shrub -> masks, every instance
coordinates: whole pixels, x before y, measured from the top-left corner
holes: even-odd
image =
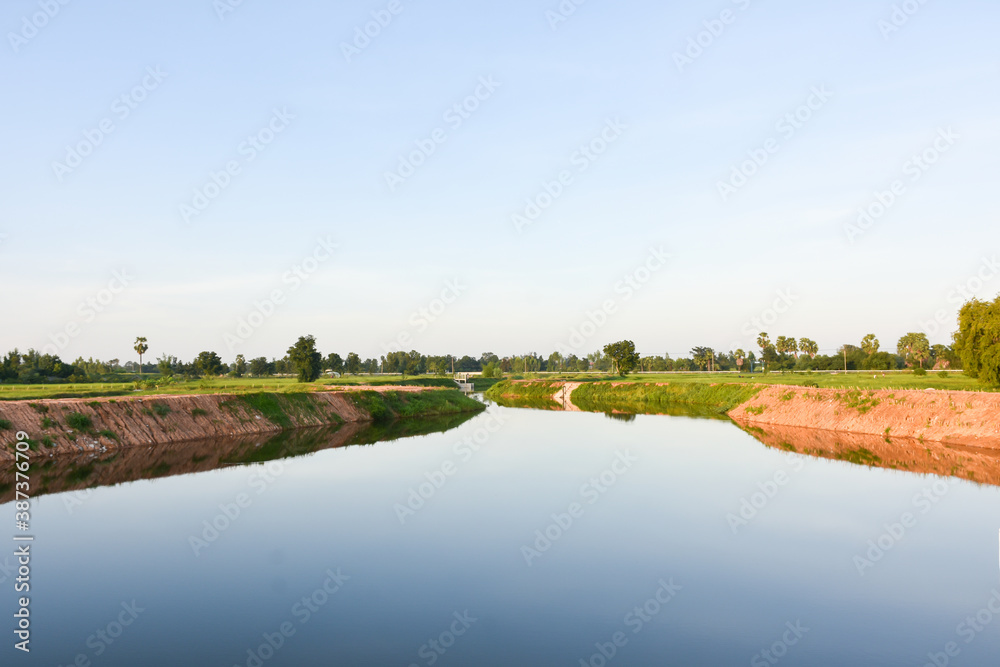
[[[93,428],[93,424],[90,417],[76,412],[73,412],[66,416],[66,423],[72,428],[79,430],[89,430]]]
[[[29,406],[37,412],[42,413],[46,413],[50,410],[48,407],[42,404],[38,403],[29,403]]]
[[[927,375],[927,371],[923,368],[918,366],[919,367],[914,368],[913,373],[917,376],[925,376]]]
[[[938,376],[942,378],[946,378],[950,376],[949,375],[947,371],[946,371],[943,370],[938,373]]]
[[[207,416],[208,414],[207,410],[200,408],[193,408],[191,411],[192,418],[193,417]]]
[[[52,419],[48,417],[43,417],[41,421],[41,425],[43,429],[49,429],[57,426],[57,422]]]
[[[161,403],[152,403],[152,409],[155,414],[162,417],[167,415],[172,411],[170,407],[165,404]]]
[[[12,423],[8,420],[4,419],[0,419],[0,430],[7,430],[11,428],[12,428]]]

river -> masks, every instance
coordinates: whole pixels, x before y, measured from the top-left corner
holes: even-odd
[[[269,456],[238,455],[208,470],[149,468],[118,481],[42,495],[33,503],[32,652],[8,664],[84,665],[476,665],[925,665],[994,665],[1000,652],[999,489],[992,484],[842,461],[767,446],[729,421],[658,415],[624,416],[495,407],[460,424],[367,438],[358,436]],[[12,555],[0,568],[11,607]]]

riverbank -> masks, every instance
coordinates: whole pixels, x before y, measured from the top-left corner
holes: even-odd
[[[5,401],[0,404],[0,436],[12,443],[14,432],[23,431],[29,435],[32,449],[49,455],[68,454],[190,441],[211,438],[258,435],[293,429],[369,422],[384,423],[395,419],[475,412],[485,409],[483,404],[465,396],[459,390],[374,387],[352,387],[350,391],[317,391],[305,393],[264,393],[143,396],[134,398],[52,399],[33,401]],[[0,448],[0,458],[13,459],[13,448]]]
[[[828,389],[786,386],[769,386],[728,412],[730,417],[741,424],[814,428],[829,431],[890,437],[996,449],[1000,449],[1000,394],[983,392],[944,391]]]
[[[791,385],[612,382],[569,383],[565,382],[524,380],[499,382],[485,395],[500,404],[512,407],[542,407],[555,410],[576,409],[593,412],[633,414],[685,414],[697,416],[730,418],[742,425],[779,426],[824,430],[830,432],[898,438],[995,449],[1000,449],[1000,394],[991,392],[919,390],[873,390],[800,387]]]

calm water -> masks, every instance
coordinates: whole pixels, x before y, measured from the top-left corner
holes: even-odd
[[[727,421],[643,415],[630,422],[593,414],[493,408],[451,430],[370,445],[329,449],[264,464],[237,466],[41,497],[34,504],[33,639],[30,658],[12,649],[9,633],[3,664],[69,665],[80,658],[98,665],[866,665],[996,665],[1000,654],[1000,609],[1000,491],[997,487],[804,456],[766,447]],[[13,606],[9,572],[2,570],[5,611]],[[3,521],[13,524],[13,506],[7,503]]]

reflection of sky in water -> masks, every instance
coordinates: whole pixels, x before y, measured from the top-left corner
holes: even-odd
[[[578,665],[619,630],[629,638],[611,664],[747,664],[798,619],[809,631],[781,662],[786,665],[922,664],[949,641],[959,642],[961,665],[993,664],[1000,651],[1000,617],[969,645],[956,635],[957,624],[984,606],[998,583],[997,537],[1000,490],[957,481],[932,511],[922,515],[911,498],[937,478],[797,456],[767,449],[727,422],[644,416],[626,424],[600,415],[503,410],[507,425],[467,462],[452,447],[483,425],[483,415],[449,432],[363,447],[329,450],[283,462],[284,471],[259,495],[248,481],[265,467],[234,468],[99,489],[70,515],[60,494],[35,501],[34,651],[22,664],[69,664],[79,652],[95,658],[86,638],[116,617],[121,603],[135,601],[145,610],[94,665],[246,665],[248,649],[289,620],[297,631],[266,665],[428,665],[417,651],[467,609],[477,620],[436,665]],[[917,525],[862,578],[851,561],[906,510],[917,515]],[[243,491],[253,500],[231,527],[196,558],[187,539]],[[520,550],[573,502],[582,502],[584,515],[528,568]],[[790,480],[747,526],[734,535],[725,518],[780,469]],[[402,526],[393,507],[449,459],[458,471]],[[600,473],[625,449],[639,461],[593,505],[580,495],[581,484]],[[314,592],[337,567],[351,579],[305,625],[292,613],[293,604]],[[637,635],[624,615],[654,595],[662,577],[684,587]],[[5,584],[6,610],[15,604]]]

